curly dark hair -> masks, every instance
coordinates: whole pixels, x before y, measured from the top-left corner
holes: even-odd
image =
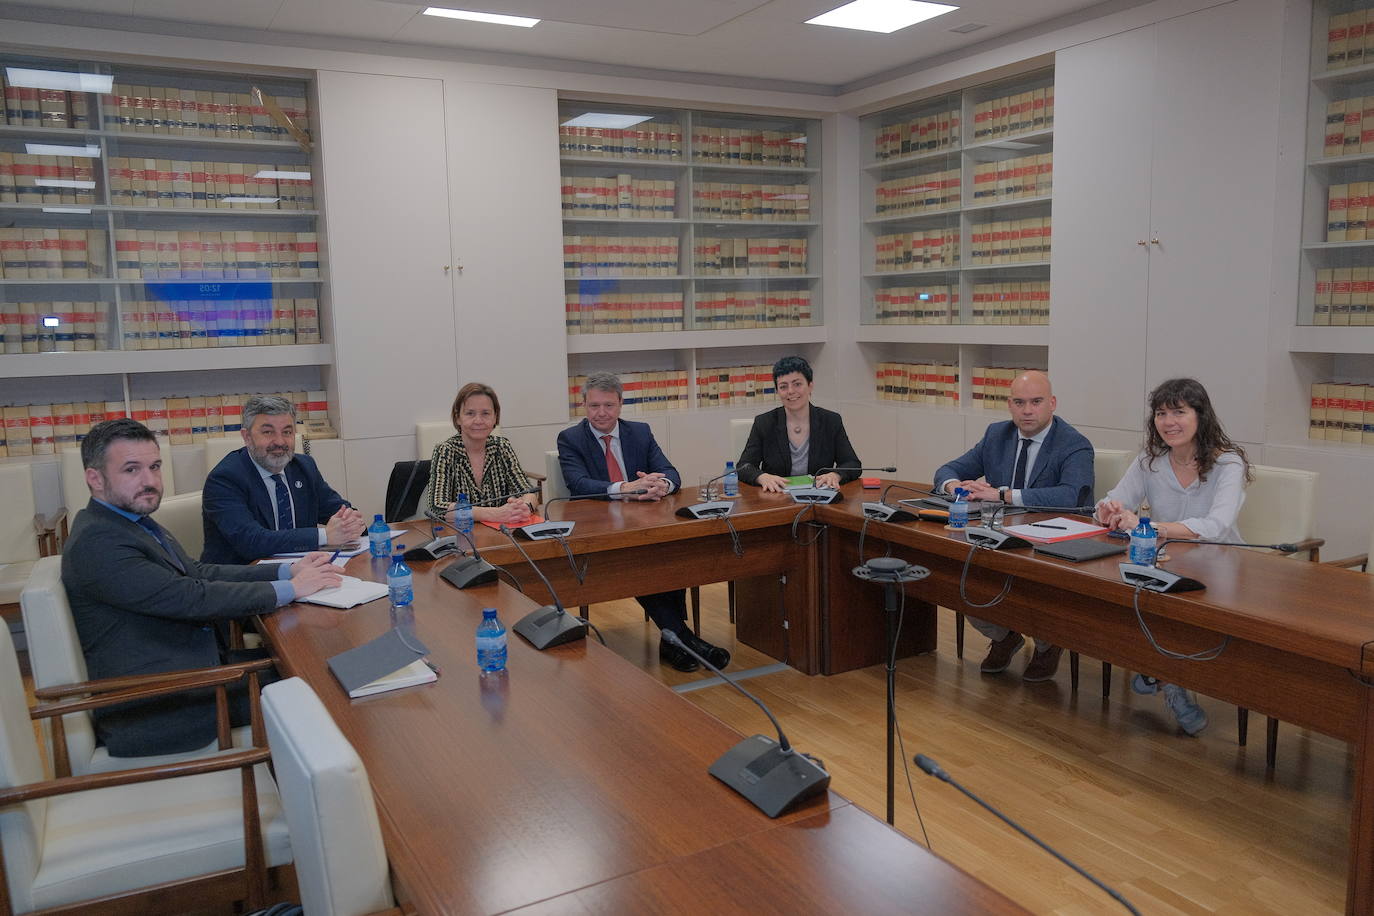
[[[811,382],[813,378],[813,369],[805,358],[793,355],[783,357],[776,361],[772,369],[773,378],[775,382],[781,377],[793,373],[801,373],[807,382]]]
[[[1154,459],[1166,455],[1170,450],[1155,426],[1154,415],[1160,409],[1187,406],[1193,409],[1197,416],[1197,427],[1194,439],[1200,481],[1205,481],[1221,455],[1228,452],[1236,454],[1243,461],[1246,483],[1250,482],[1253,476],[1250,463],[1243,448],[1229,438],[1223,429],[1204,386],[1193,378],[1168,379],[1156,387],[1147,397],[1148,408],[1145,421],[1146,435],[1146,451],[1149,457],[1149,467],[1153,468]]]

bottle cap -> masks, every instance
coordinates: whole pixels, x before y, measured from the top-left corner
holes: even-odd
[[[374,522],[383,522],[384,520],[382,513],[377,513],[374,518]]]
[[[399,559],[401,558],[405,549],[405,544],[394,544],[394,548],[396,552],[396,558]]]
[[[489,618],[495,618],[498,612],[496,608],[484,608],[482,612],[484,619]]]

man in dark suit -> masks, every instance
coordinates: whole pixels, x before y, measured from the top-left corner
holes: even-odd
[[[608,372],[589,375],[583,393],[588,418],[560,433],[557,440],[560,464],[567,488],[572,495],[605,494],[612,499],[658,500],[681,487],[681,477],[658,445],[649,424],[620,420],[624,390],[618,377]],[[637,600],[660,629],[673,629],[684,642],[718,669],[729,664],[730,653],[699,638],[686,626],[686,592],[682,589],[639,596]],[[680,671],[693,671],[701,666],[684,651],[665,642],[660,642],[660,659]]]
[[[934,477],[936,489],[951,496],[956,486],[969,490],[969,499],[1020,506],[1083,506],[1092,503],[1094,448],[1086,438],[1053,413],[1057,405],[1047,374],[1030,370],[1013,380],[1007,402],[1012,420],[991,424],[978,444],[963,455],[939,468]],[[993,641],[979,669],[987,675],[1004,671],[1024,644],[1023,635],[969,615],[968,622]],[[1053,679],[1064,650],[1036,639],[1036,652],[1023,673],[1023,681],[1034,683]]]
[[[294,454],[295,416],[293,404],[281,397],[254,396],[243,407],[241,433],[245,446],[225,456],[207,477],[203,489],[204,543],[202,561],[216,563],[246,563],[281,553],[305,552],[330,544],[344,544],[362,536],[366,524],[362,515],[325,482],[311,456]]]
[[[162,501],[161,454],[153,433],[137,421],[122,419],[98,423],[81,443],[82,459],[92,500],[76,517],[62,555],[62,579],[92,679],[209,667],[225,662],[228,652],[218,642],[214,622],[261,613],[340,582],[338,569],[329,564],[328,554],[314,553],[291,565],[219,566],[195,562],[151,517]],[[144,756],[194,750],[210,742],[216,734],[214,694],[207,692],[126,704],[94,712],[97,735],[113,757]],[[240,690],[231,707],[234,724],[247,724],[247,699]]]

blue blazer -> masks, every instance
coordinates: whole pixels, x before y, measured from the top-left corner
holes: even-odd
[[[1092,503],[1094,476],[1094,452],[1092,444],[1068,423],[1055,416],[1049,432],[1041,446],[1022,493],[1023,505],[1084,506]],[[983,478],[994,487],[1011,486],[1020,435],[1014,423],[1008,420],[989,425],[981,440],[965,454],[941,466],[935,473],[933,486],[947,479],[972,480]]]
[[[207,477],[202,490],[204,545],[201,560],[208,563],[247,563],[279,553],[315,550],[320,546],[317,525],[325,524],[347,502],[323,480],[312,457],[297,453],[283,471],[299,528],[276,531],[276,507],[245,447],[226,455]]]
[[[557,438],[560,465],[570,494],[575,496],[605,493],[611,483],[606,463],[604,445],[585,417],[579,424],[561,431]],[[651,427],[646,423],[620,419],[620,443],[625,465],[623,469],[627,483],[636,480],[638,472],[663,474],[672,481],[675,490],[681,487],[681,476],[657,444]]]

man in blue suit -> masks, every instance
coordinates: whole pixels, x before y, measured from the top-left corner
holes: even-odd
[[[327,544],[343,544],[359,538],[365,530],[364,518],[324,481],[312,457],[294,454],[295,414],[293,405],[283,397],[253,396],[243,407],[241,433],[245,446],[225,456],[208,475],[203,488],[204,547],[201,560],[210,563],[248,563],[280,553],[308,552]]]
[[[1094,479],[1094,448],[1086,438],[1054,414],[1057,404],[1046,373],[1028,370],[1012,382],[1008,402],[1011,420],[991,424],[975,447],[937,470],[934,479],[937,490],[952,496],[955,486],[967,489],[972,500],[1023,506],[1083,506],[1091,503]],[[1004,671],[1025,642],[1023,635],[969,615],[968,622],[993,641],[979,669],[989,675]],[[1023,674],[1023,680],[1032,683],[1051,680],[1057,670],[1063,649],[1036,639],[1036,652]]]
[[[582,390],[588,418],[558,434],[557,443],[561,468],[571,496],[604,494],[613,499],[658,500],[681,487],[681,477],[659,446],[648,423],[619,420],[623,402],[623,387],[617,375],[597,372],[589,376]],[[685,590],[680,589],[640,596],[636,599],[660,629],[671,629],[696,652],[719,669],[728,666],[730,653],[699,638],[687,627]],[[681,671],[691,672],[701,666],[687,653],[665,642],[660,642],[660,660]]]

